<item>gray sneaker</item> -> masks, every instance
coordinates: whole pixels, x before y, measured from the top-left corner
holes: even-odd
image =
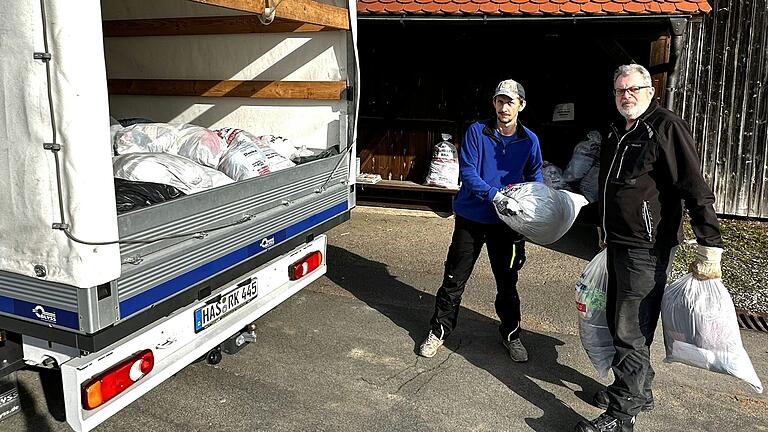
[[[503,341],[503,345],[506,347],[512,360],[516,362],[528,362],[528,354],[526,349],[523,345],[519,338],[517,338],[510,341]]]
[[[435,356],[439,348],[443,345],[444,341],[438,337],[432,332],[430,331],[427,337],[420,346],[419,351],[420,355],[427,358],[431,358]]]

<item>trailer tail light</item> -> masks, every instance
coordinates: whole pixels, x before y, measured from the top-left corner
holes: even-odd
[[[290,280],[297,280],[308,274],[317,268],[322,264],[323,258],[321,251],[316,251],[307,255],[300,260],[294,263],[289,266],[289,276]]]
[[[145,350],[129,358],[89,381],[83,386],[82,395],[82,401],[83,407],[87,410],[95,409],[121,393],[151,371],[154,365],[154,357],[152,351]]]

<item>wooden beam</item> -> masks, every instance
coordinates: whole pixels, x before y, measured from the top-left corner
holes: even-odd
[[[273,7],[277,4],[275,17],[298,22],[313,24],[347,30],[350,29],[349,13],[347,9],[310,0],[190,0],[199,3],[206,4],[252,13],[263,14],[265,7]]]
[[[265,6],[265,0],[191,0],[193,2],[226,8],[240,11],[260,14],[263,13]]]
[[[123,20],[109,20],[103,22],[103,36],[110,37],[165,36],[261,33],[286,32],[310,32],[336,30],[335,28],[313,24],[301,23],[278,18],[268,25],[263,25],[255,15],[236,16],[202,17],[170,18]]]
[[[269,99],[300,99],[323,100],[341,100],[346,86],[346,81],[250,81],[228,80],[170,80],[138,79],[108,79],[108,90],[110,94],[131,95],[190,96],[219,97],[239,97]]]

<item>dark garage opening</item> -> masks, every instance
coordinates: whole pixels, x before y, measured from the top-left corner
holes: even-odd
[[[362,186],[361,201],[399,202],[419,207],[419,203],[450,210],[450,193],[428,194],[429,188],[414,187],[410,197],[396,181],[413,186],[423,184],[429,165],[432,146],[440,140],[440,133],[451,133],[455,144],[459,145],[467,126],[473,121],[493,116],[491,97],[496,83],[511,77],[525,86],[528,106],[521,114],[521,121],[539,136],[544,159],[565,170],[576,144],[585,140],[588,131],[597,130],[603,133],[608,123],[617,116],[611,92],[612,73],[619,64],[633,62],[651,67],[657,96],[663,98],[669,63],[669,18],[639,19],[616,17],[577,19],[518,18],[503,20],[457,18],[436,20],[381,17],[360,17],[359,44],[362,81],[358,150],[362,172],[378,174],[384,179],[394,181],[380,187],[392,189],[385,191]],[[558,104],[573,104],[573,120],[553,121],[553,112]]]

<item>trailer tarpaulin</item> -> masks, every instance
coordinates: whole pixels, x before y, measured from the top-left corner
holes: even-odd
[[[0,28],[0,147],[0,269],[11,272],[82,287],[93,286],[117,278],[120,273],[119,247],[115,244],[102,245],[90,244],[115,241],[118,237],[112,170],[108,104],[99,0],[82,0],[77,2],[46,0],[42,8],[40,0],[15,0],[4,4],[3,22]],[[73,240],[63,231],[52,226],[65,222]],[[45,143],[61,145],[58,153],[44,147]],[[46,52],[50,53],[50,80],[46,72]]]

